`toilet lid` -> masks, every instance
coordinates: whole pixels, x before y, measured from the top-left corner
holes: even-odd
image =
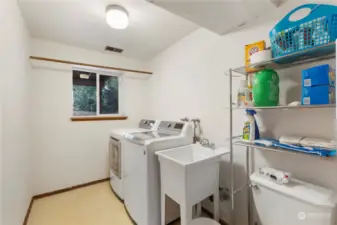
[[[206,218],[199,218],[197,219],[196,219],[192,221],[191,222],[189,225],[220,225],[219,223],[213,220]]]

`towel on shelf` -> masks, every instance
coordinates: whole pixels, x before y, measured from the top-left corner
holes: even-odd
[[[305,137],[293,136],[282,136],[279,138],[279,142],[284,144],[299,145],[300,145],[300,141]]]
[[[312,138],[306,137],[300,140],[300,145],[307,147],[314,147],[330,149],[336,149],[336,145],[335,141],[331,140],[324,139],[320,138]]]
[[[321,138],[301,137],[297,136],[282,136],[279,138],[279,142],[282,144],[286,144],[299,146],[308,147],[318,148],[335,150],[336,148],[336,143],[334,140],[330,140]]]
[[[277,140],[273,139],[259,139],[254,141],[254,144],[262,146],[271,147],[293,151],[301,152],[309,154],[318,155],[323,157],[327,157],[336,156],[336,149],[330,149],[315,147],[305,147],[298,145],[287,144],[281,143]]]

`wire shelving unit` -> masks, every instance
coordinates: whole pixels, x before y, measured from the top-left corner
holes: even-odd
[[[234,137],[233,130],[233,112],[237,110],[253,109],[256,110],[310,110],[326,108],[336,109],[336,104],[322,105],[310,105],[288,106],[262,107],[258,107],[236,108],[236,105],[233,101],[233,86],[232,88],[233,77],[245,77],[247,80],[249,75],[246,71],[247,66],[244,66],[236,68],[232,68],[225,74],[229,76],[229,87],[230,105],[228,109],[230,112],[230,127],[229,138],[230,142],[229,146],[230,150],[230,172],[231,178],[230,190],[231,202],[230,225],[234,225],[235,223],[234,219],[235,197],[236,194],[247,189],[248,207],[248,219],[249,225],[252,225],[251,210],[251,200],[250,177],[251,172],[250,169],[250,153],[251,149],[259,149],[265,151],[292,154],[304,154],[308,156],[320,158],[326,160],[335,160],[335,157],[323,157],[310,155],[303,153],[279,148],[265,147],[243,142],[237,139],[237,136]],[[284,56],[259,63],[250,65],[248,66],[259,70],[268,69],[281,70],[301,65],[333,59],[336,59],[336,47],[335,43],[328,44]],[[246,185],[235,190],[234,179],[235,181],[234,161],[234,146],[241,146],[246,147]],[[282,64],[275,62],[283,62]]]

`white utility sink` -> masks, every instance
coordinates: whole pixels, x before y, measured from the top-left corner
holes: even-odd
[[[185,146],[171,149],[157,152],[156,153],[160,158],[164,158],[168,160],[172,161],[182,166],[187,167],[196,166],[199,164],[209,162],[213,162],[219,160],[220,160],[221,156],[229,152],[230,151],[222,147],[213,149],[204,147],[199,144],[193,144],[191,145]]]
[[[182,224],[188,224],[192,219],[192,214],[190,213],[194,205],[199,203],[206,198],[212,195],[214,196],[214,216],[216,220],[218,219],[219,203],[219,168],[221,156],[229,152],[229,150],[222,148],[218,148],[214,149],[203,147],[199,144],[194,144],[190,145],[156,152],[159,158],[160,166],[162,200],[166,194],[175,201],[181,205],[181,215],[186,215],[186,219],[182,217]]]

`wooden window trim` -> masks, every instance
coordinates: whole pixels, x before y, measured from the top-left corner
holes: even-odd
[[[152,75],[153,73],[154,72],[136,70],[130,69],[120,68],[107,66],[91,64],[86,63],[78,62],[63,60],[52,58],[41,57],[35,56],[30,56],[30,59],[34,60],[38,60],[52,62],[66,64],[82,66],[98,68],[103,69],[111,70],[115,70],[124,72],[128,72],[141,74]]]
[[[73,122],[77,122],[94,121],[99,121],[116,120],[126,120],[129,118],[126,116],[73,116],[75,117],[71,117],[71,121]]]

